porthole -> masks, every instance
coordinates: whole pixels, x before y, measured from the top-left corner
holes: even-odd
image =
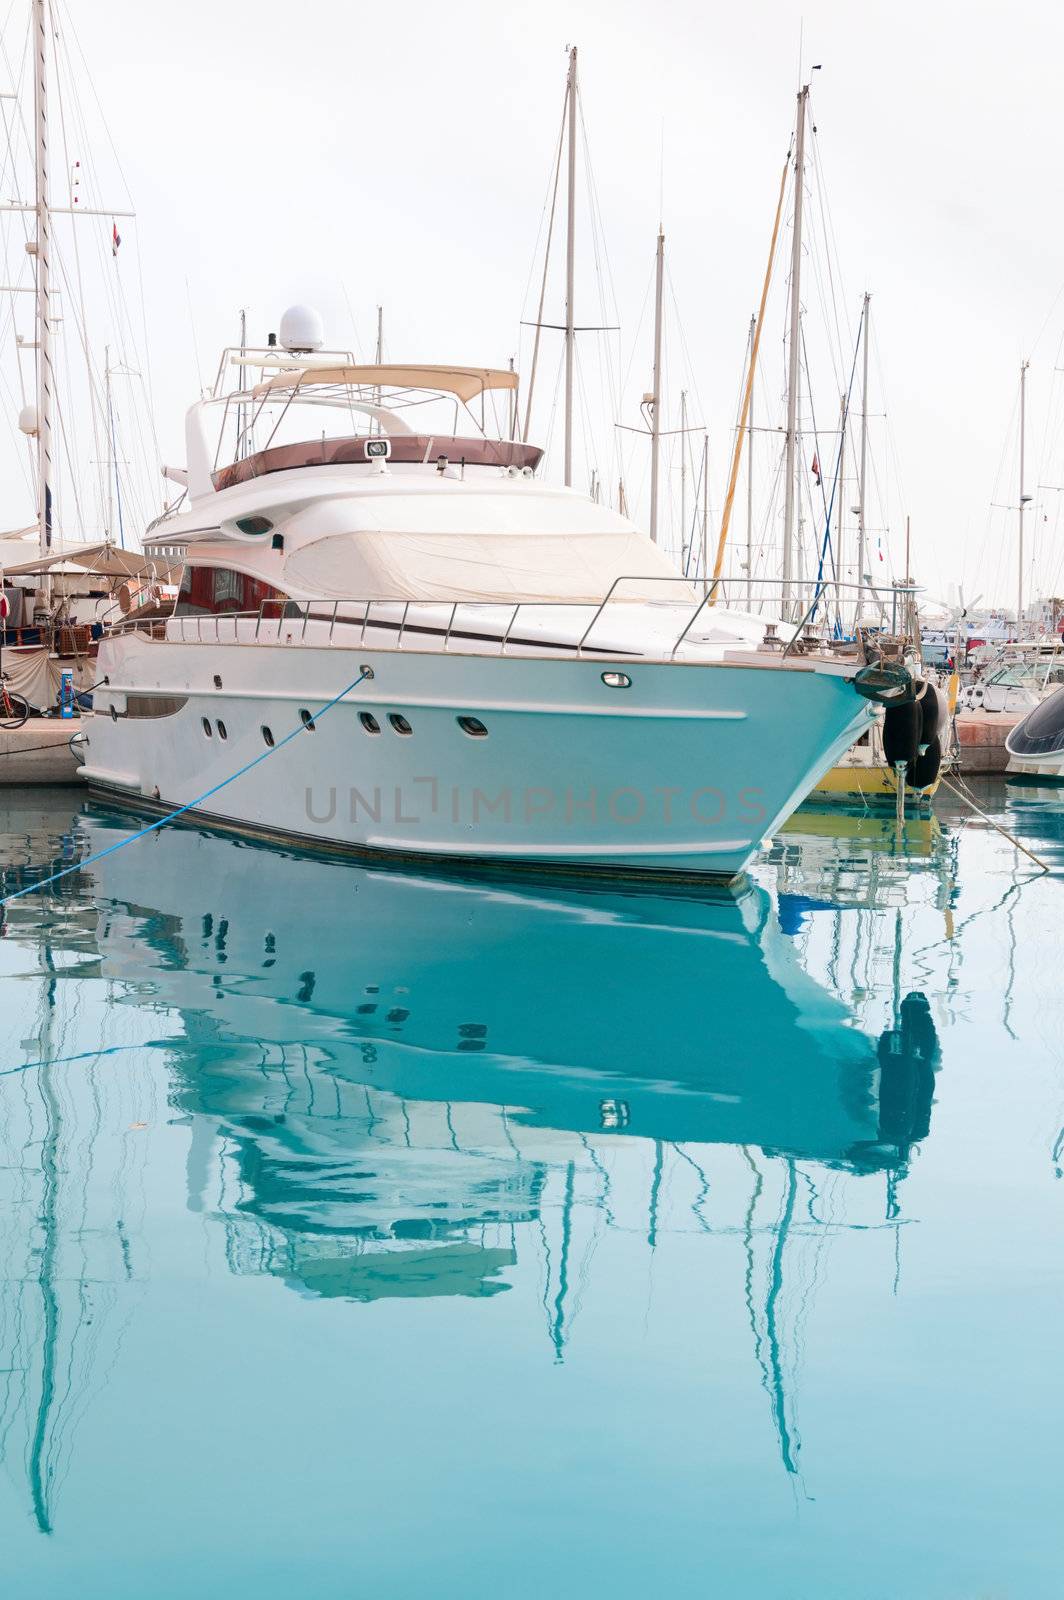
[[[601,679],[605,686],[616,688],[627,688],[631,686],[632,679],[624,672],[610,671],[601,673]]]
[[[271,730],[267,725],[262,725],[261,731],[264,741],[267,746],[273,748],[275,741]]]
[[[311,732],[315,731],[315,723],[311,712],[306,708],[301,708],[299,714],[304,728]]]
[[[471,716],[459,716],[456,720],[462,731],[471,737],[478,738],[487,737],[488,731],[485,725],[478,718]]]
[[[216,724],[218,736],[222,740],[227,740],[227,729],[225,723],[219,719]]]
[[[378,734],[381,732],[379,723],[373,714],[366,711],[359,713],[359,719],[362,727],[367,734]]]
[[[405,736],[412,734],[413,730],[411,725],[407,719],[402,714],[394,713],[390,713],[388,719],[391,726],[397,734]]]
[[[209,738],[212,737],[213,733],[211,722],[206,716],[201,719],[204,735]]]

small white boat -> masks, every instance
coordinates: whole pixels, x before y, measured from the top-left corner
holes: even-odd
[[[101,644],[99,692],[83,772],[92,786],[167,809],[185,806],[223,826],[346,850],[442,860],[731,880],[870,721],[870,705],[854,685],[862,660],[840,657],[797,627],[713,605],[625,516],[535,478],[542,451],[511,438],[515,373],[467,367],[357,366],[349,355],[313,356],[297,336],[293,352],[232,353],[222,362],[261,366],[263,381],[196,403],[187,415],[187,468],[167,472],[187,485],[187,508],[150,528],[144,554],[187,561],[175,613],[164,622],[128,623]],[[510,416],[493,438],[483,420],[495,405]]]
[[[1035,706],[1007,735],[1006,746],[1009,755],[1008,774],[1035,777],[1064,779],[1064,687],[1061,687]]]

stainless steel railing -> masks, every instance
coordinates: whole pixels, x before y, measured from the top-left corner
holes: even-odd
[[[172,615],[165,623],[166,638],[179,642],[230,644],[275,642],[286,645],[353,644],[365,645],[369,631],[391,636],[391,647],[402,651],[411,637],[439,639],[444,653],[458,640],[475,639],[483,645],[497,644],[500,656],[513,649],[563,651],[580,658],[588,651],[674,660],[684,645],[706,637],[695,631],[698,620],[729,612],[728,589],[760,588],[757,613],[738,606],[733,609],[758,622],[786,656],[804,643],[826,645],[847,642],[839,621],[852,604],[855,622],[860,603],[876,608],[880,627],[890,604],[896,616],[899,602],[912,599],[914,586],[892,586],[889,590],[832,582],[810,585],[800,601],[793,600],[797,585],[790,583],[790,603],[785,607],[781,583],[775,580],[722,579],[696,596],[697,585],[682,577],[625,576],[616,578],[601,601],[429,601],[319,598],[263,601],[256,611]],[[631,648],[620,642],[624,629],[599,644],[592,639],[608,617],[623,623],[639,618],[642,636]],[[112,630],[118,633],[161,626],[155,621],[125,621]],[[675,631],[646,630],[647,621],[660,624],[675,611]],[[624,595],[628,585],[638,585],[640,593]],[[660,597],[648,594],[650,584],[660,589]],[[685,593],[673,598],[678,584]]]

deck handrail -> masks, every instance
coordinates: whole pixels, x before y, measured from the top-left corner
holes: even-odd
[[[272,607],[276,609],[276,643],[318,646],[342,643],[345,628],[360,628],[358,643],[364,646],[368,630],[386,628],[396,631],[395,648],[402,649],[410,632],[442,635],[442,649],[449,650],[462,631],[458,624],[460,607],[467,630],[469,610],[490,615],[486,640],[497,640],[501,656],[516,645],[526,648],[538,644],[582,658],[594,630],[611,605],[657,605],[645,592],[629,600],[618,592],[625,583],[673,585],[692,582],[681,577],[624,575],[614,579],[602,601],[562,600],[463,600],[357,599],[342,601],[334,596],[262,601],[256,611],[207,613],[166,618],[167,634],[183,642],[241,643],[262,641]],[[770,637],[780,628],[778,643],[785,658],[795,650],[819,607],[824,606],[820,628],[823,643],[836,642],[824,595],[852,592],[876,601],[879,592],[862,585],[833,582],[809,586],[812,597],[795,622],[770,613],[763,617]],[[521,621],[561,612],[583,621],[589,609],[593,612],[580,633],[570,639],[519,637]],[[692,605],[682,605],[684,620],[670,642],[661,643],[661,659],[673,660],[693,634],[715,591],[711,585],[696,585],[705,591]],[[596,649],[615,655],[640,655],[646,652],[616,643]],[[147,623],[128,618],[111,630],[116,633],[141,630]],[[751,585],[782,593],[782,585],[775,579],[753,579]],[[883,593],[912,595],[915,585],[895,586]],[[329,624],[323,640],[310,624]],[[718,580],[717,592],[724,590],[728,580]],[[504,609],[509,609],[505,626],[501,620]]]

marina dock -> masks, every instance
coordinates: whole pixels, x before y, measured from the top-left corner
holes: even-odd
[[[0,785],[79,785],[78,763],[71,747],[71,741],[80,728],[80,719],[32,718],[17,729],[0,729]]]
[[[1009,755],[1004,743],[1010,732],[1022,719],[1024,713],[1000,712],[988,712],[981,709],[975,709],[958,714],[955,720],[959,749],[956,769],[964,776],[1002,774],[1008,769]]]

